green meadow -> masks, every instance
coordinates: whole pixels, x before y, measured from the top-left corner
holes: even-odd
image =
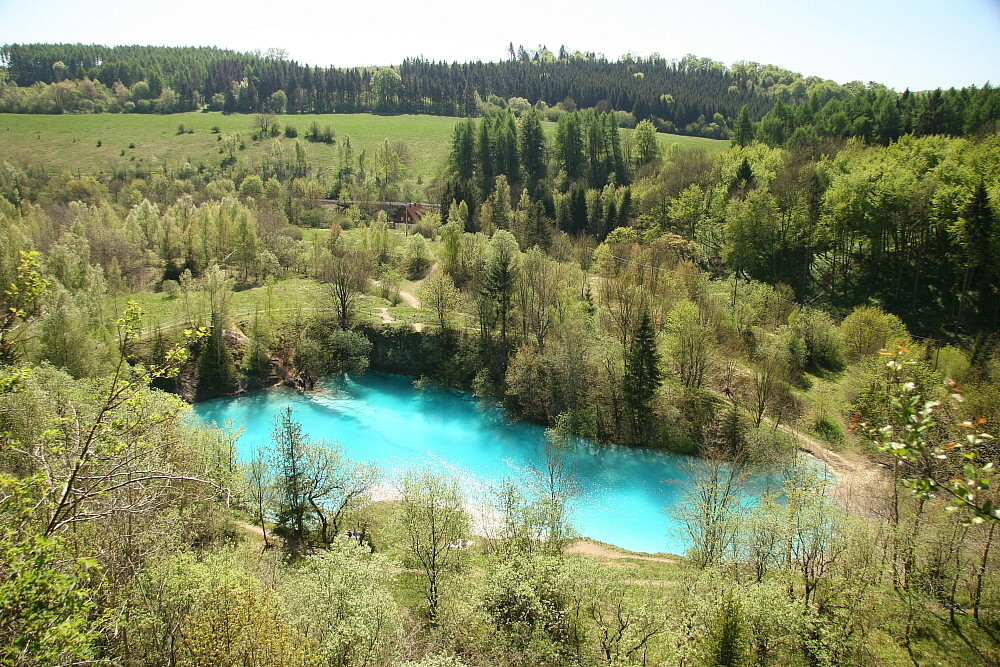
[[[51,171],[69,170],[94,173],[112,171],[129,163],[154,164],[188,162],[192,164],[219,164],[225,156],[219,138],[224,134],[240,133],[245,148],[238,153],[239,159],[258,159],[271,149],[275,140],[252,141],[254,114],[191,113],[164,115],[131,114],[45,115],[0,114],[0,156]],[[430,178],[447,151],[454,125],[461,119],[430,116],[380,116],[368,114],[278,116],[281,127],[291,124],[298,130],[298,139],[276,138],[286,151],[292,150],[295,140],[303,146],[312,165],[321,169],[333,168],[337,164],[338,143],[349,135],[355,153],[365,150],[371,151],[384,139],[409,145],[411,174],[416,178]],[[313,121],[333,129],[336,142],[331,144],[309,142],[303,137]],[[178,133],[182,124],[186,132]]]
[[[164,115],[134,114],[57,115],[0,114],[0,158],[55,172],[63,171],[95,173],[119,170],[131,163],[143,166],[190,162],[193,166],[219,164],[223,159],[221,135],[239,133],[245,147],[239,153],[239,159],[261,159],[277,140],[286,152],[292,150],[295,140],[303,146],[312,165],[319,169],[333,169],[337,166],[338,144],[348,135],[356,154],[363,150],[371,151],[385,139],[409,146],[409,175],[420,182],[431,179],[447,157],[454,128],[461,118],[418,115],[329,114],[325,115],[284,115],[277,117],[282,128],[292,124],[298,131],[298,139],[278,138],[252,141],[254,114],[192,113]],[[674,145],[703,149],[711,154],[728,151],[729,141],[660,134],[659,139],[664,148]],[[335,134],[335,144],[310,143],[303,137],[314,120],[322,128],[329,125]],[[548,134],[554,131],[555,123],[544,123]]]

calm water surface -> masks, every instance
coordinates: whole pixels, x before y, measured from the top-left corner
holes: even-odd
[[[350,459],[378,464],[390,482],[404,469],[425,465],[441,467],[458,478],[473,495],[505,477],[527,479],[530,469],[541,464],[545,439],[543,427],[523,422],[509,423],[501,410],[485,405],[470,394],[440,387],[413,388],[412,378],[371,372],[324,386],[319,390],[307,393],[279,388],[195,404],[194,411],[202,420],[221,424],[230,419],[245,429],[239,441],[240,457],[249,458],[257,446],[268,446],[275,416],[285,407],[292,407],[293,417],[311,438],[339,442]],[[583,491],[574,504],[571,519],[578,534],[636,551],[683,553],[688,545],[670,519],[670,512],[682,501],[692,466],[698,466],[698,459],[634,448],[594,446],[583,443],[571,454],[576,480]],[[761,476],[753,482],[759,488],[773,481]]]

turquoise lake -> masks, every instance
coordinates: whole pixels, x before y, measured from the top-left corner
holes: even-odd
[[[404,469],[428,465],[457,477],[472,498],[505,477],[526,480],[530,469],[543,461],[544,428],[525,422],[510,423],[501,409],[487,405],[468,393],[435,386],[415,389],[411,378],[372,372],[326,384],[312,393],[280,388],[195,404],[194,413],[204,421],[222,423],[231,420],[245,429],[238,443],[240,456],[248,459],[257,447],[269,445],[274,418],[282,408],[291,407],[294,419],[312,439],[339,442],[350,459],[379,465],[389,486]],[[582,443],[570,455],[580,493],[572,504],[571,522],[580,535],[636,551],[684,554],[688,543],[671,524],[670,513],[682,500],[696,459],[649,450]],[[772,481],[761,475],[753,483],[759,489]]]

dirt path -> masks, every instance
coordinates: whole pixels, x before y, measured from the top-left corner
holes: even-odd
[[[389,324],[394,323],[397,321],[389,311],[388,307],[380,307],[378,310],[383,324]]]
[[[781,424],[778,429],[796,438],[799,449],[823,461],[835,478],[832,490],[833,496],[845,509],[866,516],[872,516],[883,503],[889,489],[890,481],[883,467],[861,455],[851,452],[835,452],[824,443],[787,425]]]
[[[399,290],[398,294],[401,300],[405,302],[414,309],[418,309],[422,306],[420,301],[413,293],[403,290]],[[373,285],[379,285],[378,279],[370,278],[369,283]]]
[[[283,540],[269,531],[265,537],[264,533],[260,525],[244,521],[236,521],[236,525],[251,535],[260,540],[265,549],[283,545]]]
[[[404,290],[400,290],[399,293],[400,298],[413,308],[418,310],[421,306],[421,303],[417,297],[411,293]]]
[[[415,309],[419,309],[422,305],[420,300],[412,293],[404,290],[400,290],[399,294],[402,299]],[[417,287],[422,286],[429,276],[440,268],[440,262],[435,261],[426,272],[423,278],[414,282],[414,286]]]
[[[849,511],[867,517],[876,516],[888,496],[891,483],[883,467],[863,455],[851,452],[835,452],[825,443],[787,424],[777,424],[778,429],[794,437],[799,450],[811,455],[824,462],[828,470],[834,477],[831,496],[843,507]],[[724,395],[720,392],[712,392],[730,405],[734,405],[731,398]],[[774,419],[765,416],[763,421],[775,427]]]

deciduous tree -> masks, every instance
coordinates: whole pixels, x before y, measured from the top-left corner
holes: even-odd
[[[318,555],[311,557],[299,567],[285,572],[282,588],[292,624],[304,636],[313,638],[325,665],[340,667],[378,667],[395,663],[402,634],[401,617],[391,590],[391,564],[352,540],[340,539],[331,544],[329,549]]]
[[[436,270],[427,280],[421,289],[420,295],[423,303],[430,307],[436,315],[439,326],[443,332],[448,328],[448,316],[454,312],[460,301],[460,293],[456,288],[450,276],[444,271]]]
[[[468,533],[469,523],[464,506],[464,499],[456,481],[425,470],[406,474],[402,480],[400,506],[400,521],[408,542],[409,552],[423,573],[427,587],[425,595],[428,605],[428,615],[432,624],[436,623],[440,601],[442,579],[449,568],[453,566],[460,555],[460,550],[455,547],[459,540],[464,540]]]
[[[41,274],[39,263],[39,252],[21,252],[19,261],[9,284],[5,286],[0,296],[0,363],[11,361],[15,355],[15,344],[26,324],[35,319],[43,312],[42,300],[48,289],[48,282]]]
[[[321,276],[328,296],[332,302],[340,328],[346,330],[351,328],[354,316],[354,309],[357,301],[367,288],[369,278],[372,272],[372,264],[370,256],[365,251],[354,249],[346,249],[333,253],[324,260]]]
[[[642,120],[637,124],[632,136],[632,158],[637,167],[641,167],[660,158],[660,146],[657,138],[655,126],[648,120]]]
[[[684,501],[675,515],[691,545],[689,556],[697,566],[703,568],[717,564],[733,554],[741,522],[741,517],[745,510],[745,471],[740,463],[726,460],[720,452],[708,450],[703,456],[702,465],[691,471],[690,486]]]

